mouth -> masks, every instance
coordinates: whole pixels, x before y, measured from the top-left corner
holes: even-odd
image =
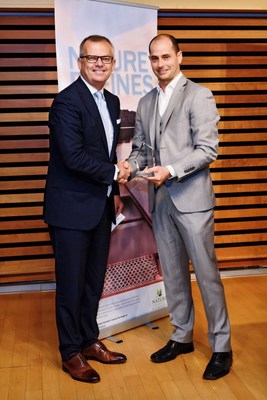
[[[97,75],[101,76],[106,74],[108,72],[104,69],[94,69],[93,71],[95,75]]]
[[[159,68],[158,73],[159,75],[163,75],[167,73],[169,71],[160,69]]]
[[[99,73],[106,72],[106,69],[93,69],[93,72]]]

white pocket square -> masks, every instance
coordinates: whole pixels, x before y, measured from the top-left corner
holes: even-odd
[[[118,124],[122,123],[121,122],[121,119],[117,119],[116,122]]]

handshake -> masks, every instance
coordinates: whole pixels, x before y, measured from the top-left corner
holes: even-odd
[[[117,182],[121,184],[125,184],[128,180],[132,171],[131,165],[126,160],[122,160],[117,163],[117,167],[118,167],[120,171],[117,177]]]

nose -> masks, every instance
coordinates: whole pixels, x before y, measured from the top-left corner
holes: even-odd
[[[164,60],[162,58],[158,58],[158,68],[161,68],[164,64]]]
[[[101,66],[105,65],[104,64],[100,56],[99,56],[97,60],[96,65]]]

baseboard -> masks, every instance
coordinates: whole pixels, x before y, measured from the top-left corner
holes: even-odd
[[[0,294],[7,294],[19,292],[23,292],[46,291],[54,291],[56,287],[55,281],[40,281],[36,282],[29,282],[6,284],[0,284]],[[250,267],[246,267],[221,269],[220,272],[222,278],[235,277],[262,275],[267,274],[267,266],[252,266]],[[195,274],[191,273],[192,280],[196,280]]]

